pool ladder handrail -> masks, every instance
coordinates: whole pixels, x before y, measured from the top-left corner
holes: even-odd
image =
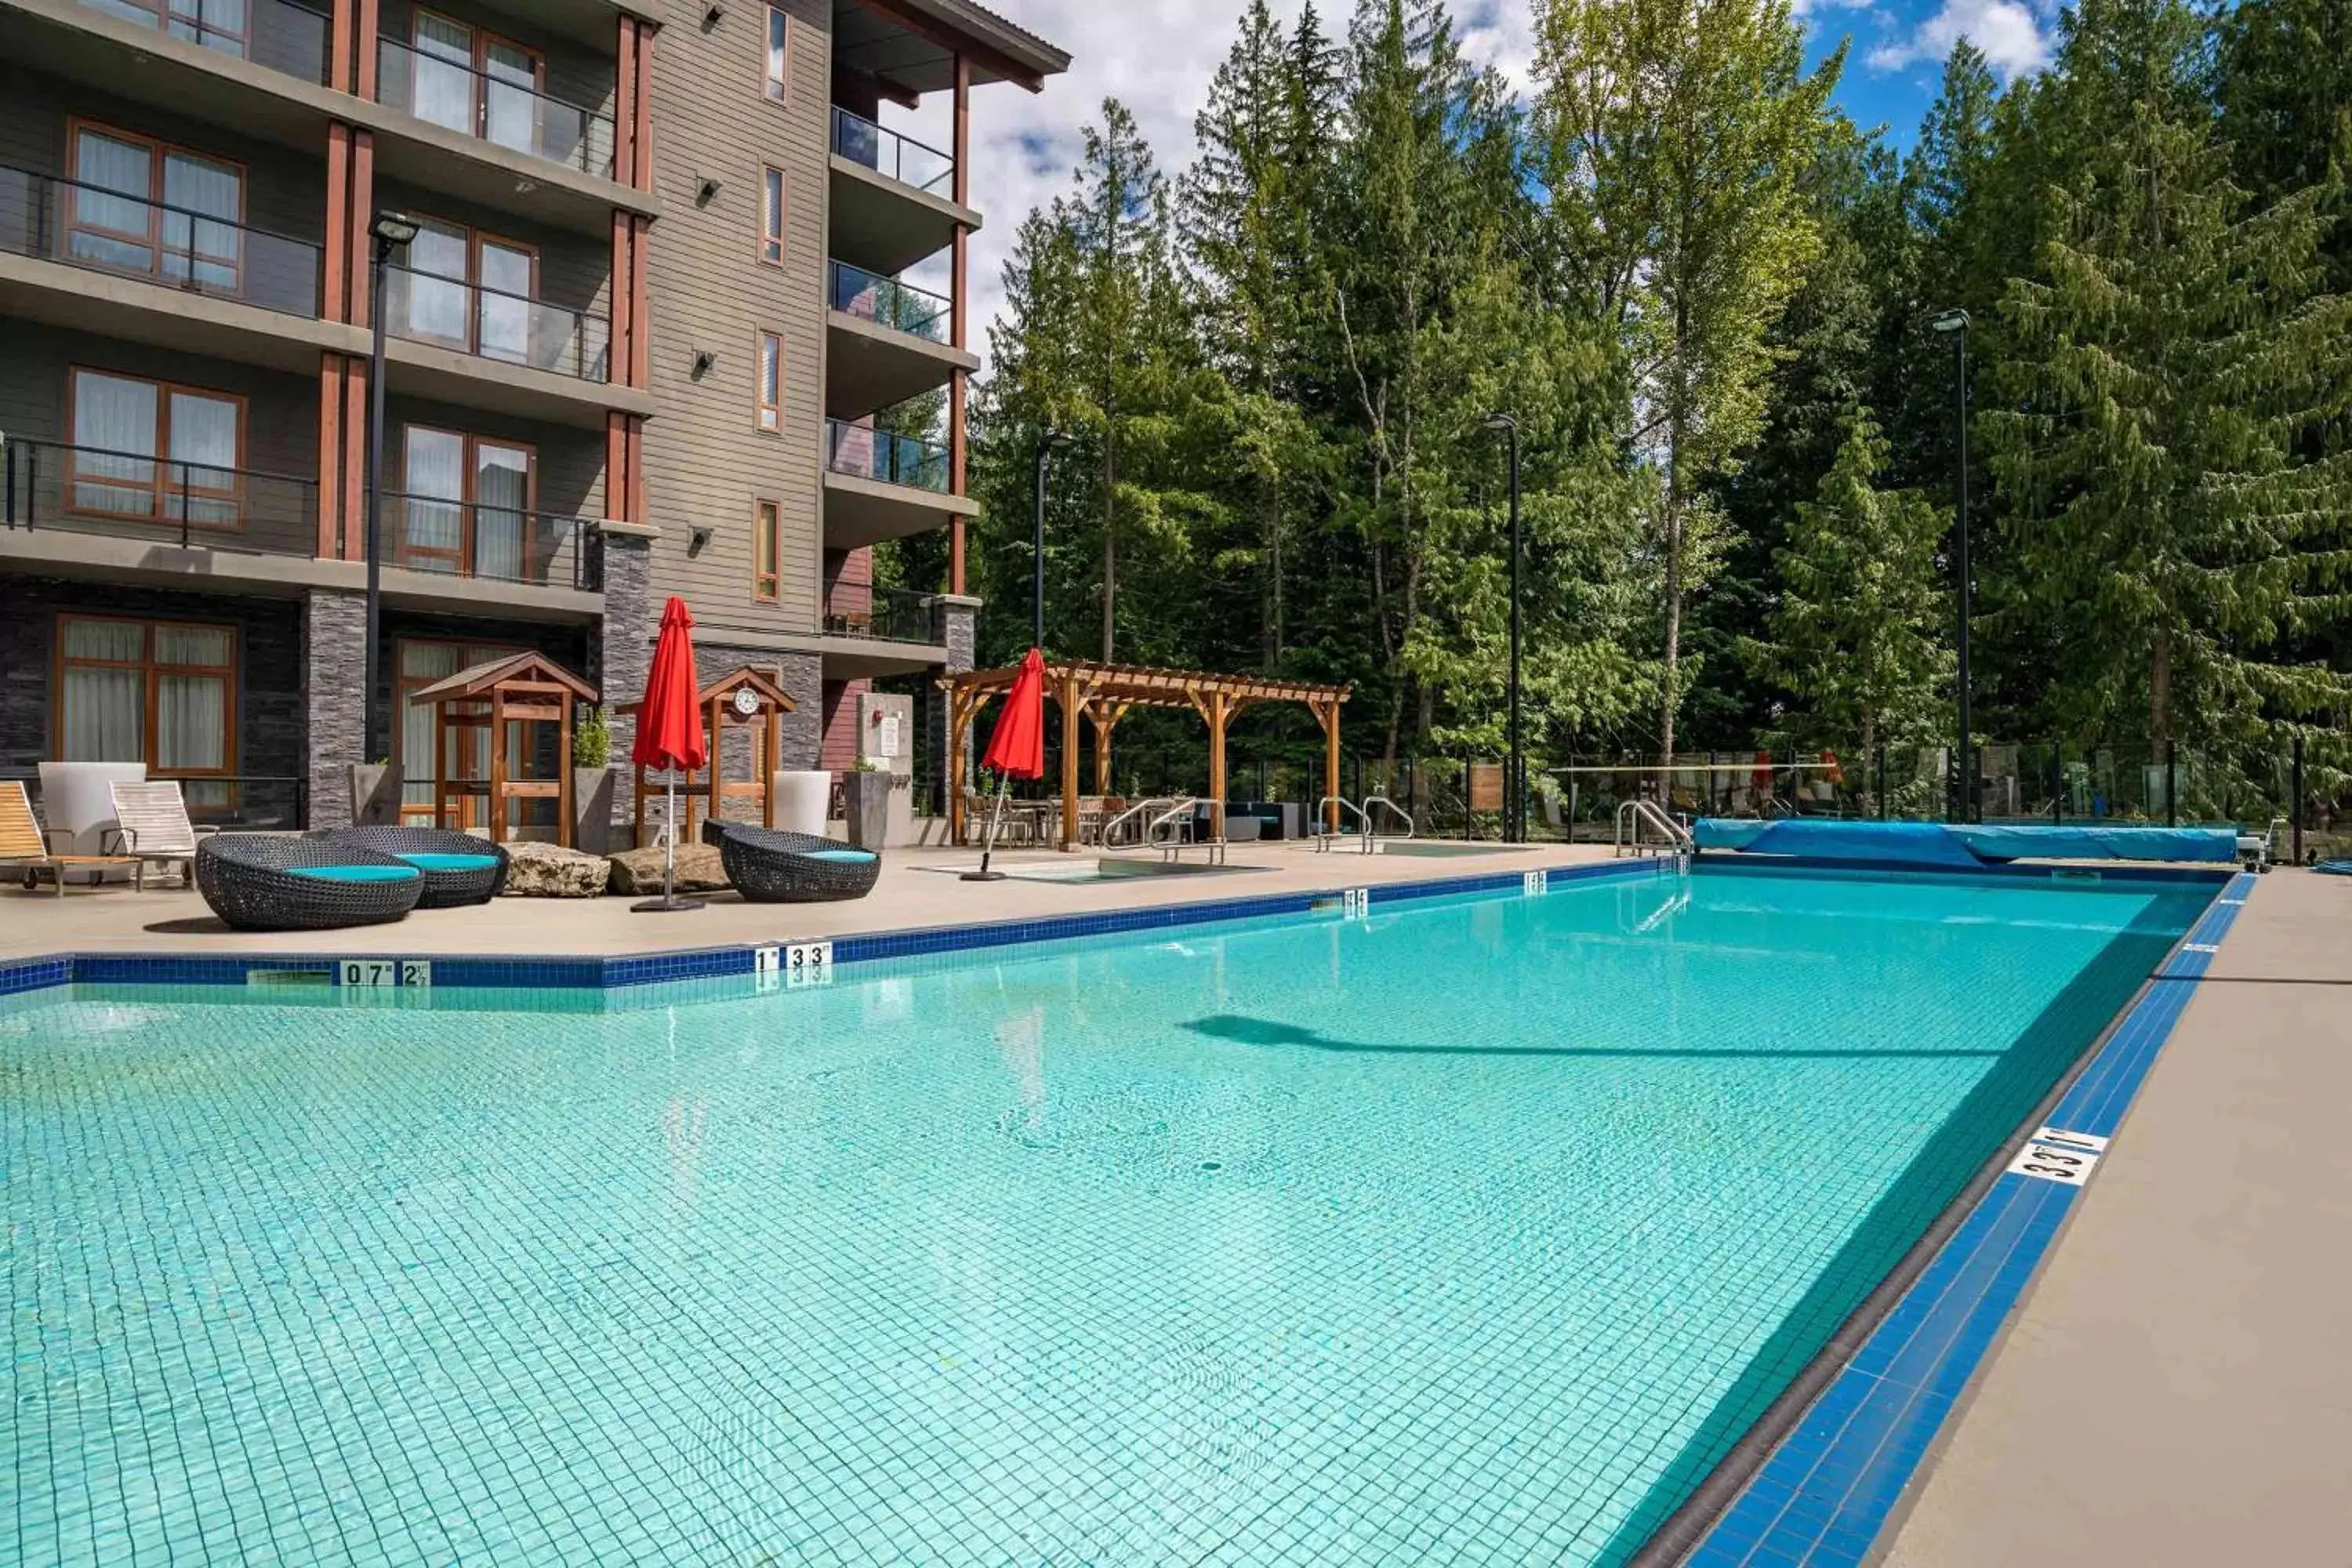
[[[1360,815],[1370,829],[1372,823],[1371,811],[1376,805],[1384,807],[1404,824],[1402,835],[1388,835],[1410,841],[1415,837],[1416,826],[1412,816],[1382,792],[1365,797]],[[1381,836],[1373,828],[1373,838]]]
[[[1695,848],[1695,842],[1688,829],[1649,798],[1638,796],[1621,802],[1616,811],[1614,856],[1621,858],[1627,854],[1643,855],[1670,851],[1681,857]],[[1654,846],[1644,840],[1644,829],[1654,832],[1664,841],[1663,846]]]
[[[1327,807],[1336,806],[1355,816],[1359,823],[1360,853],[1372,853],[1376,837],[1369,819],[1362,809],[1341,795],[1330,795],[1319,798],[1316,804],[1313,818],[1317,853],[1328,853],[1332,844],[1342,836],[1339,832],[1323,827],[1328,816]]]
[[[1142,817],[1135,847],[1157,850],[1163,860],[1177,860],[1188,842],[1176,831],[1197,816],[1201,797],[1171,795],[1144,798],[1104,823],[1098,837],[1100,847],[1107,851],[1118,847],[1112,841],[1118,827],[1130,818]],[[1221,840],[1204,841],[1211,863],[1222,862],[1225,849]]]

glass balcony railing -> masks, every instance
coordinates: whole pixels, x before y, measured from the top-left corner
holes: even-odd
[[[608,115],[546,95],[519,72],[508,74],[478,70],[470,62],[421,50],[393,37],[378,37],[378,102],[448,130],[600,177],[613,176],[615,126]]]
[[[9,437],[0,439],[0,526],[175,542],[183,547],[308,557],[316,552],[318,488],[311,479],[208,465],[192,458],[87,446],[75,446]]]
[[[600,383],[608,380],[610,330],[607,319],[431,273],[394,265],[386,268],[384,292],[385,329],[391,335],[488,358]]]
[[[322,257],[319,246],[253,228],[227,218],[128,195],[117,190],[0,165],[0,250],[146,280],[174,290],[231,300],[293,316],[316,319],[320,300]]]
[[[873,170],[891,180],[931,195],[950,198],[954,181],[954,162],[951,155],[888,130],[836,105],[832,110],[832,152],[848,161]]]
[[[285,0],[81,0],[90,11],[150,27],[174,37],[315,83],[328,81],[331,19],[327,14]]]
[[[839,261],[830,263],[831,309],[935,343],[946,343],[949,336],[951,307],[950,300]]]
[[[584,544],[592,528],[581,519],[512,507],[385,491],[379,525],[383,564],[412,571],[544,586],[586,588],[593,585]]]
[[[873,584],[836,584],[828,594],[824,629],[829,635],[922,645],[934,645],[938,636],[928,595],[906,589]]]
[[[942,493],[949,489],[948,452],[943,445],[911,437],[896,435],[857,424],[829,418],[826,422],[826,468],[836,473]]]

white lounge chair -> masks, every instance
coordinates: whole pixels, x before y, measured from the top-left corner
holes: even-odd
[[[136,784],[114,783],[110,787],[122,852],[135,858],[134,889],[143,890],[143,873],[150,861],[179,865],[184,887],[193,888],[198,834],[187,813],[180,784],[173,780]]]

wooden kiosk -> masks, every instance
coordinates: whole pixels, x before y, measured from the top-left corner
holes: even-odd
[[[1209,728],[1208,798],[1217,807],[1213,815],[1219,842],[1223,840],[1227,777],[1225,738],[1230,721],[1251,702],[1296,700],[1310,709],[1325,735],[1327,797],[1339,795],[1339,710],[1351,694],[1349,687],[1145,667],[1062,660],[1046,666],[1045,696],[1056,703],[1062,717],[1061,849],[1078,847],[1080,721],[1083,716],[1094,730],[1096,794],[1108,794],[1112,735],[1118,724],[1134,706],[1195,709]],[[951,842],[965,841],[963,792],[966,734],[982,705],[1010,690],[1018,674],[1017,667],[950,674],[939,683],[949,694],[948,770]],[[1338,832],[1338,808],[1329,808],[1329,831]]]
[[[484,801],[485,832],[494,843],[509,838],[509,806],[517,800],[551,799],[557,802],[557,843],[571,848],[573,837],[572,718],[575,703],[594,701],[597,694],[586,682],[540,653],[521,653],[472,667],[410,694],[409,703],[433,707],[435,732],[434,821],[444,827],[464,828],[468,800]],[[524,777],[508,742],[510,724],[556,725],[556,775],[552,778]],[[450,730],[462,725],[487,730],[488,776],[467,779],[447,777]]]
[[[748,664],[702,686],[697,696],[704,719],[709,760],[702,773],[680,779],[678,788],[686,817],[679,842],[693,843],[700,819],[726,819],[725,804],[730,800],[755,800],[758,804],[758,822],[768,828],[775,826],[772,784],[781,744],[781,714],[796,711],[796,705],[770,674]],[[750,731],[754,741],[751,780],[728,781],[724,777],[723,738],[730,728]],[[663,783],[640,764],[634,769],[634,842],[644,845],[647,801],[664,795]],[[636,714],[642,702],[621,703],[614,711],[625,717]]]

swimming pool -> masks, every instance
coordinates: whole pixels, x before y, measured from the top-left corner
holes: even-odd
[[[2112,1016],[2213,892],[2207,885],[1702,870],[1564,886],[1546,896],[1433,900],[1360,919],[1288,920],[848,968],[826,986],[750,995],[705,984],[604,1008],[574,996],[272,994],[228,1004],[131,987],[0,1004],[12,1325],[11,1506],[28,1562],[1076,1563],[1620,1562],[1683,1499]]]

